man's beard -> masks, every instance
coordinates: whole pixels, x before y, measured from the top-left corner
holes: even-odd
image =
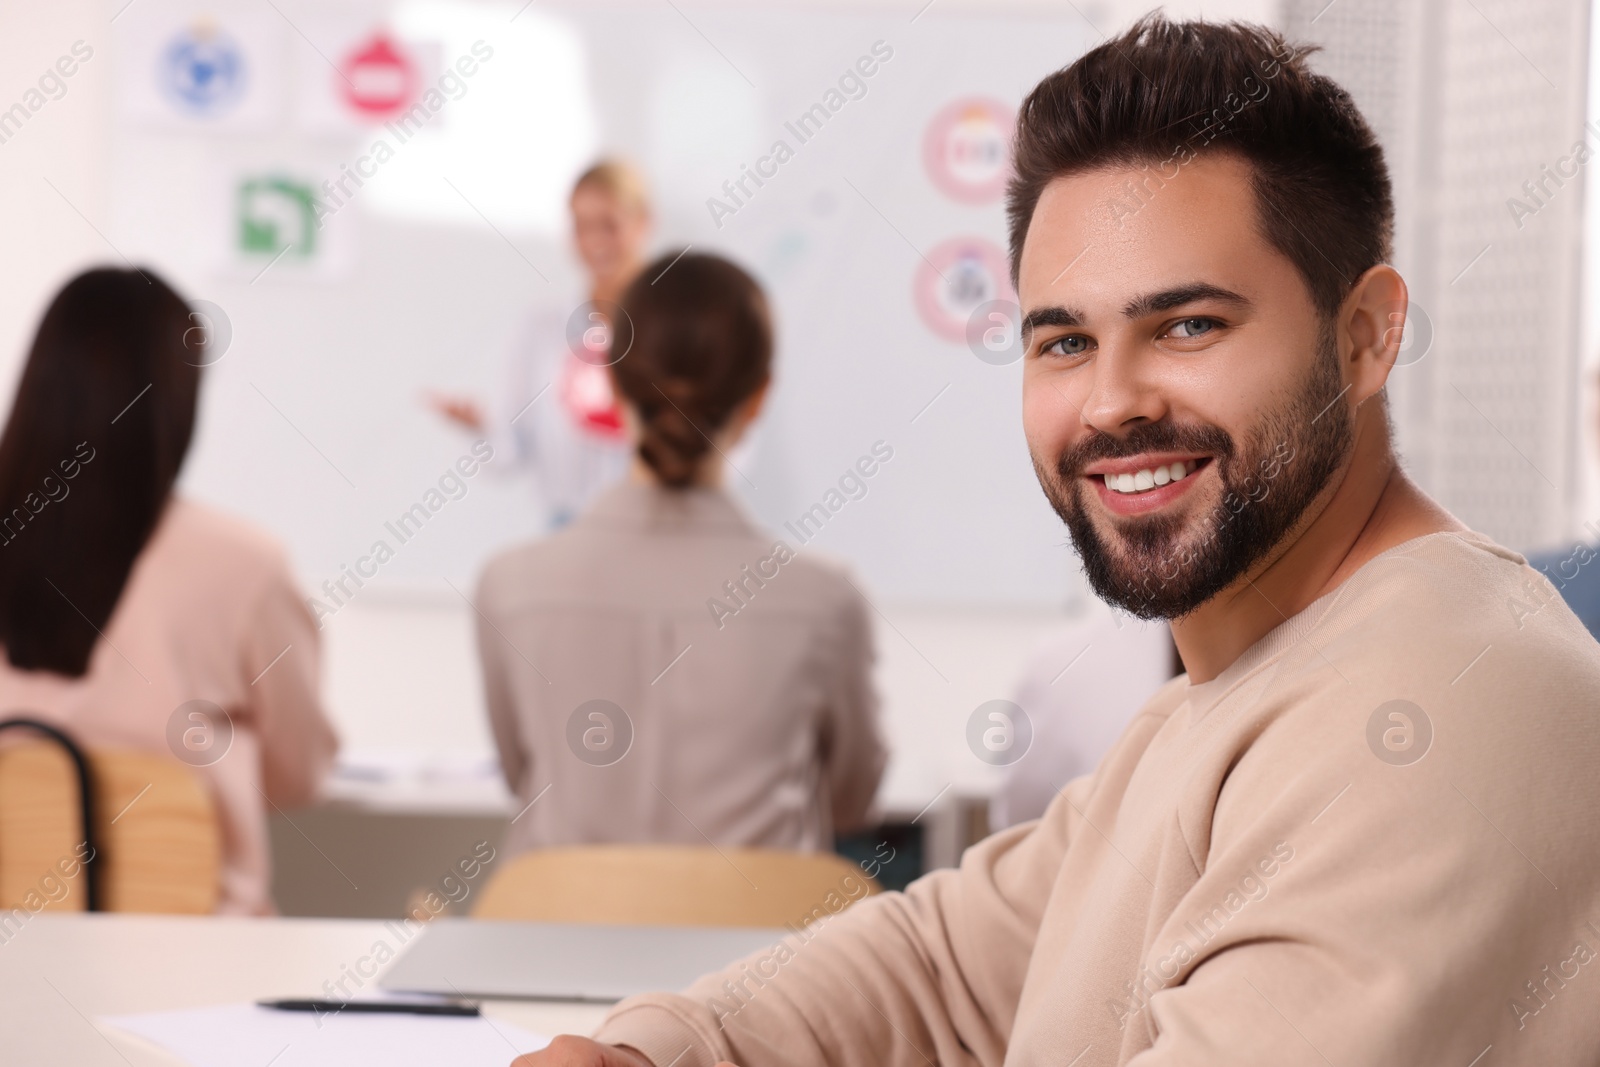
[[[1194,611],[1269,554],[1296,525],[1353,448],[1353,418],[1337,401],[1342,394],[1334,337],[1328,330],[1320,341],[1317,361],[1304,388],[1284,410],[1267,415],[1240,450],[1230,435],[1216,426],[1185,427],[1167,422],[1139,424],[1118,438],[1096,431],[1063,454],[1051,473],[1035,457],[1035,468],[1048,499],[1067,526],[1091,587],[1101,599],[1142,619],[1175,619]],[[1206,515],[1191,518],[1175,513],[1123,519],[1108,536],[1096,527],[1084,495],[1092,491],[1081,471],[1092,461],[1159,452],[1210,454],[1222,484],[1223,500]]]

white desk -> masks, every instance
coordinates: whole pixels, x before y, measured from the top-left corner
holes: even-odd
[[[71,1064],[75,1067],[171,1067],[181,1062],[113,1028],[97,1028],[92,1021],[100,1016],[237,1003],[273,996],[323,996],[322,982],[339,976],[341,968],[367,953],[384,932],[380,922],[343,920],[186,918],[154,916],[38,915],[0,948],[0,1058],[7,1064]],[[484,1013],[538,1033],[591,1032],[606,1012],[604,1004],[492,1001],[484,1003]]]

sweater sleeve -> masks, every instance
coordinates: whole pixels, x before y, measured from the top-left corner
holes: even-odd
[[[319,698],[320,651],[318,627],[284,566],[272,573],[256,602],[246,634],[243,662],[248,713],[257,726],[261,743],[264,790],[272,803],[291,808],[309,803],[332,764],[339,743]]]
[[[938,871],[919,879],[906,892],[875,895],[789,936],[778,945],[697,981],[681,995],[647,995],[622,1002],[600,1027],[596,1039],[638,1049],[661,1066],[708,1067],[723,1059],[748,1067],[763,1065],[925,1067],[928,1063],[993,1066],[1001,1063],[1042,914],[1078,811],[1084,808],[1094,782],[1087,776],[1072,782],[1046,819],[997,834],[968,850],[959,869]]]
[[[846,833],[861,828],[866,821],[889,757],[879,721],[879,701],[873,685],[872,673],[874,654],[872,629],[865,602],[852,588],[846,587],[831,634],[835,666],[829,677],[828,705],[824,727],[824,751],[832,823],[836,832]]]

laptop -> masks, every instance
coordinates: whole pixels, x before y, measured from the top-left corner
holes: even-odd
[[[460,918],[442,918],[431,921],[380,977],[379,986],[391,991],[485,998],[547,999],[613,1002],[639,993],[680,990],[705,973],[720,969],[739,958],[776,944],[788,931],[782,929],[625,926],[488,921]]]

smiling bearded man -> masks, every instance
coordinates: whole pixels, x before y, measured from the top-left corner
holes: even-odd
[[[1067,525],[1092,588],[1101,599],[1143,619],[1178,619],[1225,589],[1282,542],[1342,466],[1353,443],[1353,420],[1347,411],[1335,408],[1343,388],[1333,336],[1325,334],[1306,385],[1284,411],[1267,413],[1239,449],[1231,435],[1214,426],[1181,427],[1165,422],[1135,424],[1121,437],[1095,431],[1066,451],[1053,466],[1034,457],[1035,472],[1052,506]],[[1222,489],[1222,502],[1195,518],[1162,509],[1186,488],[1179,483],[1215,462]],[[1098,495],[1108,509],[1131,517],[1102,534],[1091,501]]]
[[[1591,1066],[1600,1061],[1600,728],[1600,647],[1523,557],[1465,528],[1407,478],[1396,459],[1384,387],[1400,349],[1407,286],[1390,264],[1393,204],[1381,149],[1347,94],[1269,30],[1150,18],[1041,82],[1020,108],[1008,205],[1012,263],[1024,324],[1023,427],[1041,485],[1069,528],[1097,593],[1137,615],[1167,617],[1187,671],[1148,701],[1092,774],[1068,782],[1042,819],[995,834],[903,892],[874,896],[682,992],[625,1000],[591,1039],[565,1038],[525,1061],[538,1067],[768,1065],[1068,1065],[1072,1067]]]

